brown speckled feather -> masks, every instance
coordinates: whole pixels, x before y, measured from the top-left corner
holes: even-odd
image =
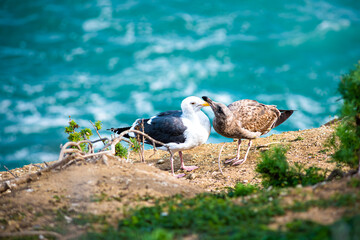
[[[246,100],[239,100],[227,106],[233,112],[235,119],[241,122],[241,127],[252,132],[259,132],[263,135],[270,131],[274,126],[274,124],[280,115],[280,111],[273,105],[265,105],[258,102],[254,100],[244,99]]]
[[[201,97],[208,103],[214,112],[213,127],[216,132],[225,137],[238,139],[238,143],[237,154],[235,158],[226,160],[225,163],[229,163],[233,162],[233,165],[243,164],[246,161],[253,139],[257,138],[267,133],[272,129],[285,121],[293,114],[294,110],[279,110],[273,105],[265,105],[253,100],[246,99],[237,101],[227,106],[222,103],[215,102],[206,96]],[[244,159],[240,159],[240,151],[241,139],[249,139],[249,142]]]

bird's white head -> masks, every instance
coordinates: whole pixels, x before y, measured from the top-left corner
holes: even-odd
[[[202,110],[200,109],[206,106],[209,106],[209,104],[200,98],[199,97],[191,96],[186,98],[182,101],[181,106],[182,110],[184,113],[188,112],[192,112],[192,111],[196,112],[200,110]]]

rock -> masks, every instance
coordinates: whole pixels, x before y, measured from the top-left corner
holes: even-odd
[[[161,159],[157,161],[157,164],[162,164],[166,161],[163,159]]]
[[[72,222],[72,218],[65,215],[64,216],[64,217],[67,223],[70,224]]]
[[[103,155],[102,158],[103,165],[104,164],[107,166],[109,166],[108,161],[108,157],[105,155]]]
[[[192,173],[188,175],[187,178],[188,179],[192,180],[198,177],[198,175],[194,173]]]

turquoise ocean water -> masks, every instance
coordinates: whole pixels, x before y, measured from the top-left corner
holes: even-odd
[[[88,121],[102,120],[104,128],[117,127],[129,125],[138,117],[148,117],[161,111],[178,109],[182,99],[190,95],[201,96],[206,95],[224,103],[246,98],[254,99],[267,104],[274,104],[281,108],[298,110],[291,118],[273,132],[277,132],[318,127],[336,114],[339,96],[336,91],[341,74],[347,73],[360,58],[360,1],[356,0],[236,1],[164,1],[67,0],[57,1],[35,0],[31,1],[1,0],[0,5],[0,153],[0,164],[13,168],[26,164],[57,159],[60,144],[67,142],[64,130],[69,115],[83,127],[91,127]],[[208,142],[232,141],[213,133]],[[213,116],[210,110],[204,110],[209,116]],[[109,136],[105,130],[100,133]]]

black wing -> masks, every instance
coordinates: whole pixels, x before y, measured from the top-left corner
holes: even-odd
[[[183,123],[181,117],[182,111],[168,111],[161,113],[149,120],[145,118],[143,122],[144,128],[144,132],[154,139],[164,143],[181,143],[185,142],[184,132],[186,128]],[[142,130],[141,123],[140,119],[137,124],[140,131]],[[150,140],[145,142],[151,144]]]
[[[183,111],[177,110],[172,111],[168,111],[160,113],[150,119],[138,119],[135,125],[135,129],[140,131],[144,131],[148,135],[158,141],[165,143],[184,143],[185,139],[184,132],[187,128],[183,123],[181,117]],[[126,127],[122,128],[118,128],[114,129],[114,128],[108,129],[114,132],[119,134],[124,131],[130,129],[130,127]],[[144,139],[145,143],[152,144],[152,142],[145,138]],[[136,135],[138,140],[142,141],[142,137],[140,135]],[[161,145],[156,144],[157,147],[160,147]],[[125,137],[129,137],[127,134]]]

